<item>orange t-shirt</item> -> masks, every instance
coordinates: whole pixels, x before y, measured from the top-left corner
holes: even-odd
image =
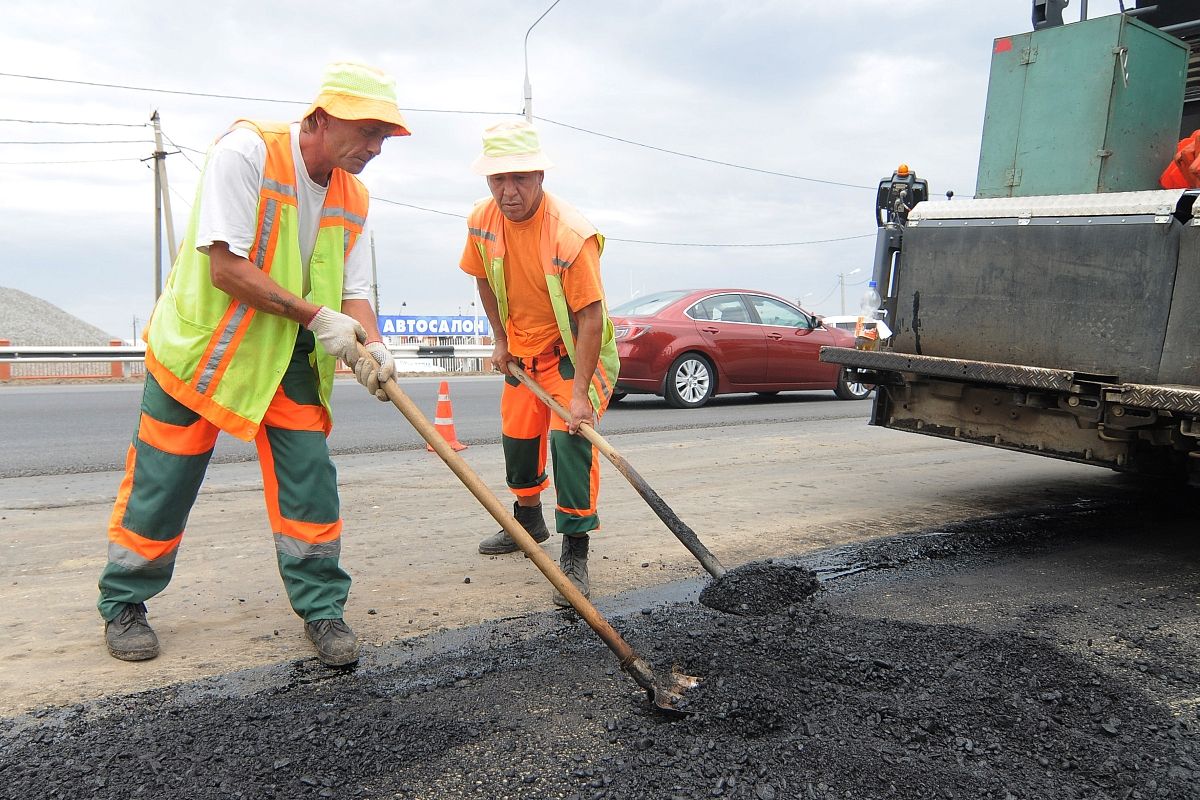
[[[510,354],[519,357],[535,356],[548,350],[560,337],[541,262],[540,247],[545,207],[545,198],[531,218],[518,224],[503,218],[503,232],[505,245],[504,272],[509,314],[506,330]],[[602,299],[604,295],[600,278],[598,242],[595,236],[588,238],[571,266],[562,271],[561,280],[565,298],[570,309],[576,311]],[[478,249],[469,237],[459,265],[463,271],[478,278],[486,278],[486,271]]]

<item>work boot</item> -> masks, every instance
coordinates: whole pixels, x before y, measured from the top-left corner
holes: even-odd
[[[513,515],[536,542],[541,543],[547,540],[550,535],[543,517],[541,504],[529,507],[525,507],[515,502],[513,511]],[[481,541],[478,548],[480,553],[489,555],[510,553],[519,550],[518,546],[505,530],[501,530]]]
[[[562,570],[573,585],[587,598],[590,593],[590,584],[587,563],[589,537],[587,533],[578,535],[564,535],[559,563]],[[553,602],[560,607],[570,607],[570,603],[562,593],[555,587],[552,598]]]
[[[322,664],[331,667],[349,666],[358,660],[357,637],[343,619],[321,619],[305,623],[305,632],[308,639],[315,645],[318,657]]]
[[[159,645],[156,635],[146,620],[146,607],[144,603],[123,603],[118,615],[105,623],[105,637],[109,654],[118,659],[128,661],[141,661],[155,658],[159,653]]]

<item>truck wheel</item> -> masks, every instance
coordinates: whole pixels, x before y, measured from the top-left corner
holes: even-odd
[[[873,385],[859,382],[854,377],[849,375],[843,367],[839,372],[836,386],[834,390],[837,397],[843,400],[858,400],[866,398],[873,389]]]
[[[716,378],[715,372],[707,359],[697,353],[686,353],[675,360],[666,373],[664,397],[669,405],[676,408],[698,408],[706,404],[715,392]]]

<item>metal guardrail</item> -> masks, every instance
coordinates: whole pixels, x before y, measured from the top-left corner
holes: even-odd
[[[121,378],[135,377],[144,373],[145,346],[112,345],[108,346],[10,346],[0,346],[0,381],[30,379],[83,378]],[[413,343],[387,344],[389,350],[397,360],[427,359],[448,372],[477,372],[485,369],[484,362],[494,352],[491,344],[454,344],[446,345]],[[88,365],[104,365],[98,369]]]
[[[85,347],[69,346],[14,346],[0,347],[0,362],[21,363],[117,362],[139,362],[144,360],[145,346],[97,346]],[[388,346],[389,351],[397,358],[486,358],[491,356],[494,348],[490,345],[433,345],[402,344]]]

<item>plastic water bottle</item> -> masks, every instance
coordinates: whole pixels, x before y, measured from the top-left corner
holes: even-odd
[[[862,350],[873,350],[877,348],[879,335],[876,323],[879,318],[879,310],[881,306],[881,297],[877,289],[877,281],[871,280],[860,302],[860,315],[856,322],[855,332],[856,348]],[[868,327],[866,322],[873,323]]]
[[[873,320],[879,317],[877,313],[881,307],[881,297],[878,291],[876,281],[872,280],[868,283],[868,288],[864,293],[860,302],[860,312],[862,317],[869,320]]]

